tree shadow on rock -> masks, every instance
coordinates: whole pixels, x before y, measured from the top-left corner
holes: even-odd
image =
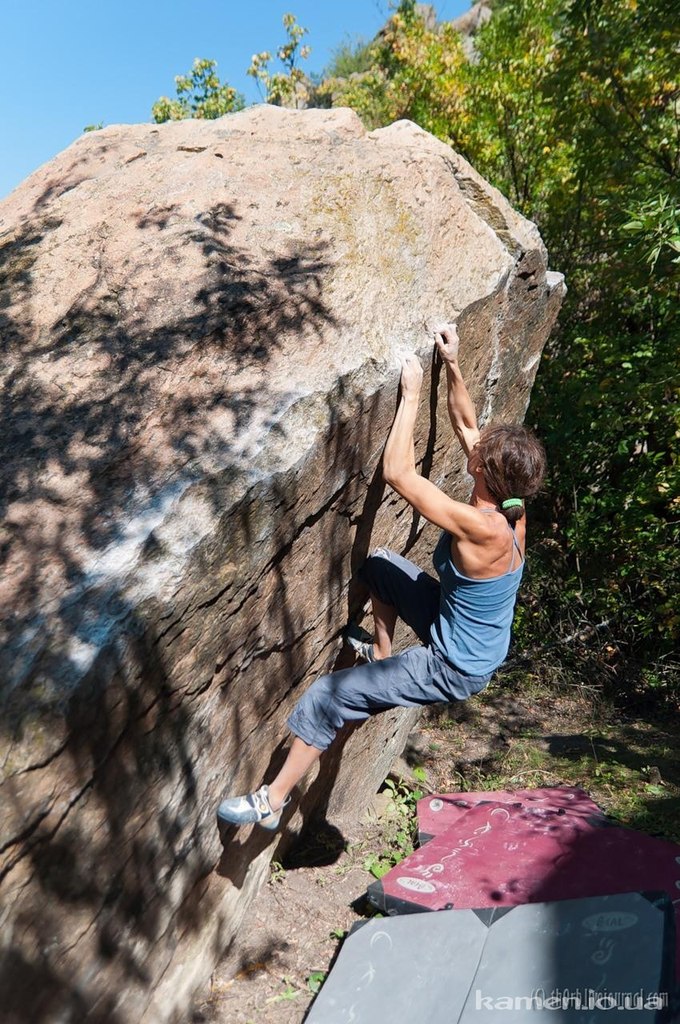
[[[197,698],[177,686],[172,659],[161,640],[153,598],[140,608],[127,597],[116,566],[156,514],[205,473],[204,457],[220,457],[223,435],[210,427],[210,414],[222,406],[229,410],[238,434],[248,431],[262,399],[262,379],[255,374],[246,387],[228,379],[207,398],[159,385],[158,367],[166,366],[179,383],[189,354],[228,362],[234,372],[261,367],[284,332],[304,329],[320,332],[334,322],[321,297],[326,255],[319,245],[256,268],[228,239],[236,213],[224,203],[199,218],[184,243],[198,245],[206,262],[205,286],[193,297],[197,311],[149,330],[142,316],[126,315],[102,274],[48,333],[36,333],[26,312],[39,297],[33,272],[40,244],[60,222],[43,214],[0,245],[0,324],[7,368],[0,406],[6,429],[2,439],[2,558],[9,589],[4,635],[8,685],[4,686],[2,726],[8,753],[3,793],[10,820],[0,871],[4,894],[18,922],[1,966],[7,1011],[17,1020],[122,1020],[106,990],[147,989],[154,982],[165,935],[176,926],[189,931],[203,927],[194,896],[214,864],[212,833],[199,797],[193,717]],[[284,574],[276,595],[285,636],[299,627],[287,610]],[[140,231],[170,230],[173,210],[139,223]],[[77,972],[82,967],[92,979],[85,985]],[[221,513],[218,491],[213,497],[215,514]],[[301,672],[291,652],[290,668]]]

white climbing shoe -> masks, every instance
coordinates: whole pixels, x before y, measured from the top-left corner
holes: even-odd
[[[243,796],[228,798],[221,802],[217,811],[217,816],[220,821],[226,824],[236,825],[257,824],[266,829],[273,831],[278,828],[283,810],[290,801],[290,797],[286,798],[281,808],[274,810],[270,804],[268,787],[264,785],[254,793]]]
[[[355,653],[360,658],[369,663],[372,663],[376,661],[373,645],[373,638],[369,633],[352,621],[347,627],[344,633],[344,639],[347,644]]]

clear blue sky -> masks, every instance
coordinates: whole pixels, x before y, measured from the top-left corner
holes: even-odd
[[[217,60],[218,74],[245,95],[248,103],[260,100],[255,83],[244,74],[254,51],[275,50],[285,39],[282,16],[289,10],[310,33],[305,41],[313,48],[307,66],[310,71],[321,71],[335,48],[347,37],[370,39],[390,15],[390,0],[204,0],[200,2],[163,0],[0,0],[0,65],[5,81],[0,100],[0,125],[4,142],[0,162],[0,199],[10,192],[24,177],[79,137],[85,125],[145,122],[151,120],[151,105],[161,95],[174,96],[174,75],[188,72],[195,56]],[[470,6],[470,0],[441,0],[433,4],[440,20],[453,19]]]

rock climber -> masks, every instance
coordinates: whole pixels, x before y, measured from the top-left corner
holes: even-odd
[[[452,499],[415,469],[414,433],[423,375],[418,357],[409,354],[402,361],[400,401],[383,455],[383,477],[418,513],[443,530],[432,557],[438,580],[395,552],[380,547],[368,558],[358,574],[369,590],[373,615],[374,637],[352,628],[346,638],[363,663],[318,678],[301,697],[287,721],[293,737],[286,761],[274,779],[251,794],[223,799],[217,811],[219,821],[235,825],[256,824],[275,831],[292,791],[345,724],[397,706],[409,707],[464,700],[483,689],[507,655],[515,602],[523,571],[526,534],[525,500],[539,491],[545,472],[545,454],[541,442],[522,425],[506,424],[478,428],[476,413],[458,364],[458,335],[455,325],[442,325],[435,333],[435,343],[446,368],[448,409],[452,426],[467,458],[467,470],[475,483],[468,503]],[[392,641],[398,616],[409,625],[421,643],[393,656]]]

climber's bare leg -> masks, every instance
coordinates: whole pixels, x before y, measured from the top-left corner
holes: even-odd
[[[293,789],[322,754],[322,750],[306,743],[296,735],[293,740],[285,762],[275,779],[268,786],[270,804],[275,811],[280,807]],[[375,596],[371,595],[374,624],[374,652],[377,660],[390,657],[392,650],[392,641],[398,613],[395,608],[378,600]]]
[[[275,779],[268,787],[270,803],[274,811],[280,808],[291,791],[303,777],[321,755],[322,750],[306,743],[296,735],[293,740],[285,762]]]
[[[397,610],[393,606],[383,603],[371,594],[371,599],[374,624],[374,638],[373,649],[376,660],[381,660],[390,657],[392,653],[392,643],[397,617]]]

